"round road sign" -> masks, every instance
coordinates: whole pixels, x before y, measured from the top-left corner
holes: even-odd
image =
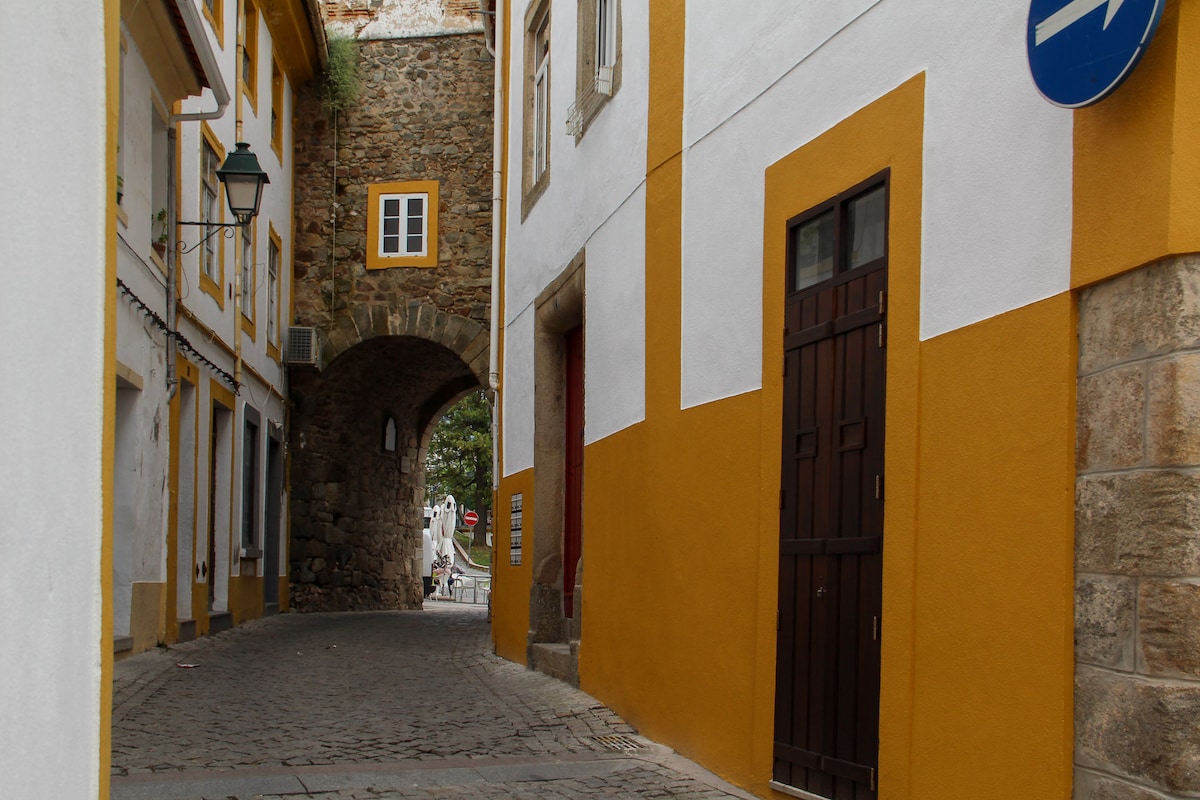
[[[464,523],[468,526],[474,526],[479,520],[478,514],[474,511],[468,511],[463,515]]]
[[[1077,108],[1094,104],[1115,90],[1136,66],[1155,32],[1163,11],[1164,0],[1031,0],[1027,31],[1027,51],[1031,74],[1040,93],[1051,103],[1068,108]]]

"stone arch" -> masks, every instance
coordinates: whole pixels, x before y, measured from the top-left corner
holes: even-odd
[[[485,385],[489,367],[488,330],[475,320],[440,311],[430,303],[412,301],[401,306],[366,308],[346,317],[323,339],[323,370],[292,373],[291,443],[292,462],[290,598],[292,607],[299,611],[421,608],[423,597],[420,560],[425,454],[432,428],[443,413],[462,396]],[[390,417],[395,423],[395,450],[386,447],[383,432]]]
[[[407,336],[426,340],[442,346],[458,355],[476,377],[481,386],[487,387],[490,358],[490,336],[486,324],[461,315],[443,311],[431,302],[413,299],[386,305],[365,305],[356,307],[353,312],[339,315],[330,329],[324,331],[321,360],[324,365],[331,365],[343,354],[355,346],[378,336]]]

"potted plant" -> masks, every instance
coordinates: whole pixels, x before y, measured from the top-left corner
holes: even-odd
[[[116,178],[116,187],[117,185],[116,196],[117,204],[120,205],[123,197],[123,175],[118,174]]]
[[[166,208],[160,208],[158,212],[152,216],[152,223],[155,238],[152,242],[153,248],[160,258],[165,258],[168,236],[166,214]]]

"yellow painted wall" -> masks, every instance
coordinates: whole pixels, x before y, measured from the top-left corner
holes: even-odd
[[[493,542],[492,631],[497,655],[521,664],[527,664],[526,644],[529,627],[529,592],[532,579],[533,535],[533,470],[527,470],[502,480],[493,505]],[[514,493],[523,493],[522,536],[523,562],[517,566],[510,565],[511,547],[511,498]]]
[[[890,190],[883,646],[880,733],[880,798],[1069,798],[1071,789],[1075,303],[1069,292],[924,342],[918,340],[925,78],[919,74],[771,167],[765,179],[763,389],[682,412],[679,408],[679,315],[680,292],[681,138],[682,2],[651,6],[651,114],[647,160],[646,306],[664,310],[647,318],[647,416],[644,422],[587,447],[585,457],[581,685],[641,730],[754,792],[769,796],[774,706],[782,382],[783,272],[786,220],[887,168]],[[529,574],[507,567],[507,518],[497,518],[496,642],[498,654],[524,662]],[[532,529],[532,470],[502,480],[496,508],[503,510],[512,491],[525,491],[526,538]],[[676,17],[672,25],[655,25],[659,13]]]
[[[1065,294],[925,342],[921,347],[917,518],[900,539],[912,538],[914,617],[908,630],[905,620],[885,623],[885,639],[902,635],[913,640],[912,779],[912,798],[1066,798],[1070,796],[1072,748],[1074,417],[1075,355],[1073,298]]]
[[[1200,50],[1200,4],[1176,0],[1166,5],[1160,27],[1139,66],[1116,92],[1097,105],[1075,112],[1074,211],[1072,287],[1086,286],[1170,254],[1200,251],[1200,126],[1200,71],[1195,68]]]
[[[163,640],[164,633],[165,597],[165,585],[160,582],[134,581],[132,587],[130,626],[130,634],[134,640],[132,653],[146,652]]]
[[[764,365],[782,364],[783,303],[787,220],[886,169],[890,174],[885,463],[885,535],[880,738],[880,776],[882,796],[905,797],[912,770],[910,716],[913,702],[915,527],[918,504],[920,412],[919,278],[920,272],[925,77],[918,75],[772,166],[766,172],[764,239]],[[771,776],[775,671],[775,632],[772,625],[763,636],[760,687],[753,700],[762,722],[756,734],[754,781],[761,787]],[[762,461],[764,493],[779,491],[783,395],[781,370],[764,368]],[[778,513],[764,513],[762,571],[768,578],[766,613],[774,614],[778,589]]]
[[[264,603],[263,577],[246,573],[254,571],[254,561],[242,560],[242,575],[229,577],[229,609],[233,615],[234,624],[240,624],[250,619],[257,619],[263,617]]]

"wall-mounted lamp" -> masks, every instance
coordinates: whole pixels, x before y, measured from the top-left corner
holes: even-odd
[[[216,172],[218,178],[224,186],[229,208],[237,223],[196,222],[178,221],[177,225],[201,226],[211,229],[211,233],[183,253],[193,250],[219,230],[245,226],[258,214],[264,187],[269,181],[269,177],[261,168],[255,155],[250,151],[248,143],[238,142],[234,152],[228,153],[225,161]]]

